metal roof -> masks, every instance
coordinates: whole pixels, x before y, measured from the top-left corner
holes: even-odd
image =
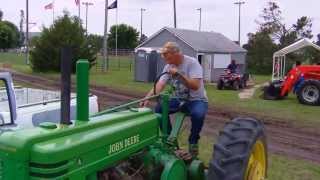
[[[305,47],[311,46],[320,51],[320,46],[317,45],[311,42],[310,40],[304,38],[300,40],[280,50],[274,53],[274,56],[283,56],[289,53],[296,51]]]
[[[142,44],[137,47],[143,47],[143,45],[150,41],[155,37],[161,33],[163,31],[168,31],[181,40],[198,52],[211,53],[209,52],[218,53],[230,53],[243,52],[243,53],[247,52],[247,51],[220,33],[212,32],[196,31],[192,30],[180,29],[164,27],[159,31],[155,34],[153,35]]]

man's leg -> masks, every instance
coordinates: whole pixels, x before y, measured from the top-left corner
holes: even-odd
[[[190,114],[192,126],[191,127],[191,132],[189,138],[189,145],[190,151],[192,154],[193,152],[196,157],[197,153],[197,147],[198,141],[200,138],[200,134],[208,108],[208,103],[200,100],[196,100],[198,101],[190,101],[187,106],[188,110]]]
[[[170,99],[169,102],[169,114],[175,113],[175,112],[179,111],[180,101],[179,101],[176,99]],[[159,103],[158,103],[155,108],[155,112],[158,113],[162,113],[162,105]],[[170,121],[170,117],[168,117],[169,122],[168,123],[168,133],[170,133],[172,129],[172,126]],[[160,123],[160,128],[162,128],[162,123]]]

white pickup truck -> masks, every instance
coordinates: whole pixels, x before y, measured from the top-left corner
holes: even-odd
[[[11,130],[15,129],[28,128],[38,126],[43,122],[47,122],[60,123],[60,92],[50,91],[37,89],[25,88],[14,88],[11,74],[7,72],[1,72],[0,75],[0,130]],[[98,112],[98,98],[94,95],[89,95],[89,113],[92,114]],[[71,95],[70,108],[70,119],[73,120],[76,118],[76,94],[72,93]]]

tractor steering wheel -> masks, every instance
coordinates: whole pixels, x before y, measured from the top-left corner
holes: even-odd
[[[174,93],[180,90],[178,88],[181,86],[175,87],[171,82],[170,85],[168,89],[166,91],[169,95],[169,99],[176,99],[180,101],[181,102],[179,106],[180,107],[182,107],[186,102],[189,99],[190,93],[188,89],[187,96],[188,97],[183,97],[178,94]],[[164,72],[162,73],[156,78],[154,82],[153,89],[154,90],[153,94],[156,95],[156,85],[161,78],[161,77],[165,75],[169,75],[169,73],[168,72]],[[181,76],[181,74],[179,73],[177,73],[177,77]],[[157,101],[160,102],[160,99],[162,98],[157,98]]]

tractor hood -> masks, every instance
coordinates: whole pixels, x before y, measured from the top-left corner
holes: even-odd
[[[91,163],[105,162],[106,161],[111,163],[124,158],[150,144],[155,142],[158,138],[158,118],[149,108],[139,108],[141,109],[130,110],[102,115],[96,117],[90,118],[90,121],[73,121],[74,125],[65,126],[53,125],[29,129],[4,132],[0,135],[0,160],[9,159],[13,161],[23,161],[28,162],[31,173],[36,177],[44,177],[43,174],[51,174],[62,173],[62,169],[65,169],[64,173],[69,173],[66,170],[76,166],[80,166],[84,168]],[[47,176],[50,177],[58,177],[56,176]]]

